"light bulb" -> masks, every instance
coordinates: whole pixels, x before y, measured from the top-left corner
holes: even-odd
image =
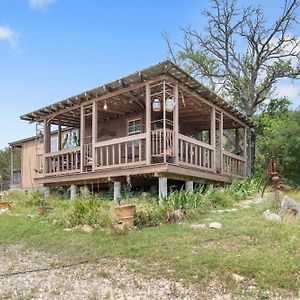
[[[108,108],[106,101],[105,102],[105,103],[103,107],[104,110],[107,110]]]

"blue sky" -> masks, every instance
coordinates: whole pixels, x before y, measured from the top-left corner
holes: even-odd
[[[163,60],[167,57],[167,49],[161,33],[165,31],[169,33],[172,39],[179,41],[181,36],[179,28],[190,24],[201,29],[206,22],[201,14],[203,9],[208,7],[208,1],[157,0],[19,0],[0,0],[0,100],[1,106],[0,129],[0,148],[5,147],[8,142],[27,137],[35,133],[34,126],[19,120],[19,116],[23,114],[128,74]],[[284,81],[278,87],[279,95],[289,95],[296,106],[300,104],[298,95],[300,90],[299,84]],[[272,0],[272,10],[261,0],[245,1],[239,2],[246,5],[250,3],[255,4],[261,3],[264,8],[269,19],[275,18],[284,0]],[[300,36],[300,28],[295,28],[295,33]]]

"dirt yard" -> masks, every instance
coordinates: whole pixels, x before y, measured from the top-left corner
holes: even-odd
[[[225,295],[223,291],[215,284],[211,285],[210,289],[204,292],[199,292],[199,287],[184,287],[181,283],[176,283],[160,278],[147,278],[126,270],[126,265],[119,263],[114,263],[108,259],[103,259],[96,264],[86,263],[64,268],[55,268],[67,263],[60,260],[58,256],[52,256],[44,252],[30,251],[25,249],[19,245],[14,245],[7,248],[1,247],[0,252],[0,287],[0,299],[202,299],[206,298],[213,299],[231,299],[230,295]],[[14,275],[2,276],[4,274],[8,274],[46,268],[51,270],[40,271]]]

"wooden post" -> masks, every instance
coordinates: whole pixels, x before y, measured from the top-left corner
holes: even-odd
[[[178,142],[179,126],[179,109],[178,90],[178,86],[179,85],[175,84],[174,89],[174,96],[175,106],[173,112],[173,129],[174,133],[173,135],[174,139],[173,143],[174,147],[174,154],[173,152],[174,158],[174,163],[177,164],[178,164],[178,160],[179,146]]]
[[[210,142],[213,148],[213,151],[211,159],[212,160],[211,165],[214,173],[216,173],[216,112],[215,107],[212,107],[211,112],[211,120],[210,137]]]
[[[163,201],[167,196],[167,181],[168,183],[167,177],[159,177],[159,202],[161,205]]]
[[[14,183],[14,177],[13,179],[14,171],[14,155],[15,149],[12,145],[11,150],[11,179],[10,181],[11,187]]]
[[[98,125],[98,109],[97,104],[94,100],[93,105],[92,124],[92,171],[94,172],[97,165],[96,158],[96,152],[95,145],[97,141]]]
[[[223,119],[224,115],[223,114],[223,110],[220,115],[221,116],[220,125],[219,136],[220,134],[220,173],[223,174]]]
[[[61,120],[59,120],[58,125],[58,151],[62,149],[62,131]]]
[[[163,85],[163,155],[164,163],[166,163],[166,102],[166,83],[164,80]]]
[[[84,111],[84,107],[85,106],[81,105],[81,109],[80,126],[80,145],[81,149],[80,154],[81,152],[80,159],[80,165],[81,173],[83,173],[84,169],[83,165],[84,163],[84,142],[85,128]]]
[[[150,85],[148,84],[146,84],[146,126],[146,151],[145,149],[146,156],[146,164],[149,165],[151,164],[151,94]]]
[[[51,124],[48,123],[48,119],[44,119],[44,145],[43,143],[44,149],[44,159],[43,157],[44,162],[44,166],[43,170],[44,176],[48,171],[48,162],[46,158],[45,159],[45,154],[50,152],[51,148]]]
[[[235,131],[235,149],[237,155],[239,148],[239,128],[236,128]]]
[[[244,127],[244,133],[243,150],[243,157],[245,158],[244,171],[244,176],[247,176],[248,166],[248,162],[247,147],[248,149],[247,140],[247,127]]]

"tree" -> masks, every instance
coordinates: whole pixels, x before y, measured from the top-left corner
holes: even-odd
[[[258,115],[254,117],[255,120],[258,125],[256,128],[257,137],[256,142],[256,159],[255,166],[257,171],[261,171],[265,169],[267,164],[271,157],[273,147],[279,166],[279,173],[283,179],[287,180],[289,183],[299,185],[300,179],[300,110],[293,111],[289,109],[290,102],[285,98],[278,99],[272,99],[264,110]]]
[[[3,183],[3,188],[7,188],[9,187],[10,175],[10,148],[5,148],[2,150],[0,150],[0,182],[1,180],[0,184]]]
[[[187,72],[209,84],[215,91],[220,93],[248,116],[252,116],[263,103],[273,95],[275,85],[279,79],[284,78],[296,79],[300,74],[300,40],[291,33],[292,28],[296,21],[295,12],[299,5],[298,0],[285,0],[280,16],[270,26],[265,18],[261,7],[249,6],[243,9],[237,7],[237,0],[211,0],[212,6],[210,10],[203,11],[208,21],[206,27],[200,32],[191,27],[181,28],[184,35],[181,43],[172,44],[167,34],[163,34],[167,42],[171,58],[178,64],[185,68]]]

